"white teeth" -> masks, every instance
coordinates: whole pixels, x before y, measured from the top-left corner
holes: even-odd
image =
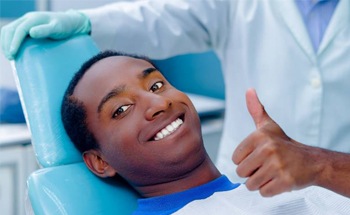
[[[171,124],[174,128],[178,127],[180,125],[175,121],[174,120]]]
[[[176,120],[172,122],[160,131],[155,135],[154,140],[158,140],[162,139],[167,136],[174,132],[179,127],[183,124],[183,121],[179,118],[177,119]]]
[[[170,132],[174,131],[175,128],[170,124],[167,126],[166,125],[166,129]]]
[[[170,130],[169,132],[166,128],[164,129],[162,129],[161,133],[165,136],[169,135],[170,134]]]
[[[176,121],[177,123],[182,124],[183,124],[182,118],[181,120],[179,117]]]

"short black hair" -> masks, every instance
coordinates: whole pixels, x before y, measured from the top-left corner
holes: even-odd
[[[115,56],[126,56],[147,61],[151,64],[157,69],[159,69],[156,66],[148,57],[139,55],[125,53],[111,50],[107,50],[99,53],[86,61],[76,73],[73,77],[68,86],[65,92],[61,106],[61,114],[63,125],[69,137],[77,149],[82,153],[91,149],[99,149],[99,145],[94,135],[88,128],[86,120],[87,116],[86,114],[86,110],[83,103],[76,98],[72,96],[75,88],[88,69],[92,67],[92,65],[105,58]]]

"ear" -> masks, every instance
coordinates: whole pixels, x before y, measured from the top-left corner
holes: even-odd
[[[95,174],[98,176],[103,178],[112,177],[116,175],[116,170],[107,163],[101,156],[100,152],[96,150],[89,150],[83,153],[83,159],[88,168]]]

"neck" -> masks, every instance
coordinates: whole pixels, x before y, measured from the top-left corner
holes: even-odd
[[[143,197],[154,197],[179,192],[202,185],[211,181],[221,176],[221,174],[215,166],[211,160],[208,155],[207,155],[203,162],[195,168],[187,173],[173,180],[158,184],[155,184],[146,186],[142,186],[134,187],[140,194]]]

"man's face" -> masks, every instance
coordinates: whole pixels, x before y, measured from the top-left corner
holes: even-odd
[[[76,87],[73,96],[82,101],[86,109],[88,127],[96,137],[100,147],[101,158],[109,164],[120,175],[131,183],[138,186],[151,183],[161,183],[181,177],[197,166],[205,159],[206,153],[202,141],[200,125],[198,115],[193,105],[187,96],[170,85],[160,72],[155,69],[148,61],[122,56],[115,56],[106,58],[94,64],[86,73]]]

